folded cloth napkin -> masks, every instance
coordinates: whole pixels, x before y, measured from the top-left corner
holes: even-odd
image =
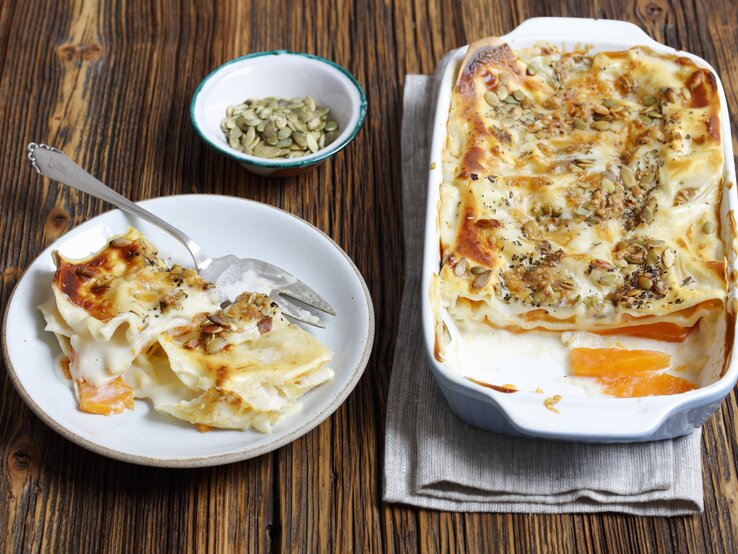
[[[421,280],[423,229],[428,166],[429,124],[432,113],[433,79],[427,76],[408,75],[405,83],[402,131],[403,201],[406,260],[405,282],[388,401],[385,446],[384,501],[410,504],[425,508],[455,511],[557,513],[582,512],[621,512],[639,515],[669,516],[699,512],[703,509],[700,431],[674,440],[646,443],[614,444],[584,444],[510,437],[487,432],[466,424],[456,417],[446,403],[431,374],[421,334]]]

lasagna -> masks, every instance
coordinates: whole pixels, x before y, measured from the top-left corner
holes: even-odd
[[[298,399],[308,391],[334,377],[327,365],[333,354],[308,333],[284,319],[278,305],[265,295],[246,291],[223,310],[214,286],[200,277],[195,270],[176,265],[169,267],[141,234],[131,228],[125,235],[114,237],[102,250],[83,260],[70,260],[54,252],[56,271],[52,284],[52,296],[40,308],[47,322],[46,330],[55,333],[64,355],[63,365],[72,383],[81,411],[108,415],[134,409],[134,398],[148,398],[155,409],[194,424],[203,430],[213,427],[267,431],[284,416],[298,410]]]
[[[500,39],[492,38],[470,45],[453,89],[443,156],[438,223],[442,264],[434,281],[435,302],[462,333],[471,329],[527,335],[557,334],[566,343],[576,332],[612,338],[599,340],[596,348],[573,348],[566,362],[569,375],[617,379],[636,375],[650,383],[639,390],[631,378],[609,391],[618,396],[680,392],[694,388],[695,382],[670,375],[680,364],[668,352],[668,345],[689,340],[706,342],[724,340],[727,297],[726,261],[720,218],[724,162],[720,131],[720,103],[715,75],[683,56],[660,54],[644,46],[612,52],[565,51],[546,45],[514,51]],[[437,313],[438,356],[448,341],[447,322]],[[622,348],[627,336],[645,340],[649,349]]]

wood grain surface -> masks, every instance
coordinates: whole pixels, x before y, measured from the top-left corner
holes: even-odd
[[[72,227],[110,207],[38,177],[25,160],[25,145],[31,141],[53,144],[116,189],[134,199],[193,192],[235,195],[273,204],[301,216],[325,231],[349,253],[367,280],[377,311],[377,339],[366,374],[344,405],[318,428],[280,450],[253,460],[210,469],[166,470],[127,465],[92,454],[61,438],[38,420],[22,402],[3,368],[0,378],[0,550],[7,552],[216,552],[232,551],[349,552],[463,551],[550,552],[738,552],[738,408],[735,391],[705,426],[703,454],[705,513],[694,517],[643,518],[614,515],[528,515],[443,513],[381,503],[385,403],[397,328],[403,262],[400,180],[401,91],[407,73],[431,73],[445,51],[486,35],[506,33],[528,17],[550,15],[616,18],[636,22],[657,40],[704,57],[721,73],[730,107],[738,107],[738,12],[734,0],[552,1],[359,0],[179,2],[175,0],[31,1],[0,0],[0,305],[3,309],[24,268],[50,243]],[[249,52],[279,48],[315,53],[347,67],[366,88],[370,106],[366,124],[351,147],[312,173],[278,182],[255,176],[208,148],[194,133],[188,118],[189,99],[202,77],[222,62]]]

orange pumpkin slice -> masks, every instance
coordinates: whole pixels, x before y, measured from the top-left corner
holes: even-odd
[[[645,350],[632,350],[609,348],[594,349],[586,348],[574,348],[571,357],[572,375],[587,377],[622,377],[638,375],[652,371],[663,369],[670,365],[670,355],[661,352]]]
[[[597,334],[604,335],[608,335],[631,336],[668,342],[683,342],[689,335],[694,327],[684,327],[675,323],[667,322],[649,324],[619,328],[602,331],[598,331]]]
[[[78,379],[78,393],[80,409],[85,412],[93,414],[108,415],[121,413],[126,409],[134,409],[133,389],[123,381],[121,377],[118,377],[102,387],[96,388],[91,385],[82,378]]]
[[[658,374],[646,374],[641,376],[637,376],[613,378],[602,378],[598,379],[604,386],[604,392],[610,395],[623,398],[640,397],[658,395],[669,395],[681,393],[696,389],[695,385],[687,380],[664,373]]]

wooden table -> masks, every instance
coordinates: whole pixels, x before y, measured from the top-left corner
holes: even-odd
[[[738,11],[731,1],[553,2],[530,0],[462,2],[451,0],[316,2],[236,0],[192,6],[172,0],[116,2],[0,2],[0,212],[0,299],[3,308],[23,269],[56,237],[110,207],[39,178],[25,160],[25,146],[30,140],[55,145],[110,185],[134,199],[195,192],[235,195],[283,207],[320,227],[348,251],[366,278],[376,306],[377,334],[373,355],[361,383],[337,413],[307,435],[273,453],[249,461],[211,469],[163,470],[118,463],[88,452],[61,438],[38,420],[22,402],[3,370],[0,380],[0,542],[8,552],[157,551],[425,551],[581,551],[738,552],[738,408],[735,392],[704,428],[705,514],[668,519],[604,515],[528,515],[440,513],[381,503],[384,416],[403,277],[403,247],[400,196],[400,136],[402,86],[407,73],[430,73],[445,51],[489,34],[502,34],[530,16],[553,15],[622,18],[638,23],[658,40],[703,56],[720,71],[731,107],[738,105]],[[370,106],[367,122],[354,143],[335,159],[303,177],[274,181],[254,176],[204,145],[188,122],[188,104],[200,79],[220,63],[245,53],[278,48],[309,52],[328,57],[348,68],[367,89]]]

